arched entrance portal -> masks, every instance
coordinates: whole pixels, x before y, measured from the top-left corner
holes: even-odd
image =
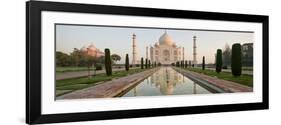
[[[169,50],[164,50],[163,53],[163,58],[164,64],[168,64],[170,61],[170,54]]]

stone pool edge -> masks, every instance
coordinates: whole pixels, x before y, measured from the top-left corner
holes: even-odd
[[[160,67],[154,67],[156,68],[149,69],[145,71],[131,75],[127,76],[112,80],[113,81],[108,81],[104,83],[94,86],[79,90],[56,97],[56,100],[80,99],[93,98],[106,98],[117,97],[123,93],[127,91],[134,86],[135,86],[154,73],[160,69]],[[119,88],[113,88],[117,86],[118,86],[119,83]],[[125,81],[129,83],[127,83],[123,82]],[[102,91],[99,89],[103,89]],[[130,80],[125,80],[128,79]]]
[[[244,92],[253,92],[253,88],[248,87],[240,84],[238,83],[233,82],[220,79],[209,76],[202,74],[190,71],[185,70],[175,67],[173,67],[173,69],[187,77],[195,81],[204,86],[214,90],[214,91],[218,91],[215,93],[227,93]],[[200,77],[202,76],[206,77],[210,79],[215,79],[221,83],[221,84],[215,82],[211,80],[206,80],[203,78]],[[228,87],[231,86],[233,87]]]

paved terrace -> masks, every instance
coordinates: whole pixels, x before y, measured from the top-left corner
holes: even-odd
[[[154,68],[142,72],[130,75],[109,81],[106,82],[101,84],[80,90],[75,91],[61,96],[57,97],[57,99],[74,99],[93,98],[104,98],[115,97],[128,90],[142,81],[146,78],[148,77],[158,70],[160,69],[158,68]]]
[[[213,77],[199,73],[186,70],[174,67],[175,70],[183,74],[184,76],[195,79],[200,79],[198,80],[204,81],[212,85],[221,89],[225,92],[235,93],[236,92],[252,92],[253,90],[252,88],[244,85],[230,81],[225,80],[216,78],[217,77]]]

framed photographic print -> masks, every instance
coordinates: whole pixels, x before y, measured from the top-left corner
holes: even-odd
[[[174,115],[218,112],[268,109],[268,16],[260,15],[233,14],[223,13],[176,10],[112,6],[54,2],[28,1],[26,5],[26,46],[26,68],[26,123],[31,124],[62,122],[144,117]]]

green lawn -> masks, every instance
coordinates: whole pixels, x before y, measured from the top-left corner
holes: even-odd
[[[205,69],[206,70],[203,70],[199,68],[188,68],[185,70],[195,71],[193,72],[203,73],[203,74],[215,77],[226,80],[231,81],[245,85],[251,87],[253,87],[253,76],[249,75],[242,75],[238,77],[235,77],[231,74],[233,73],[226,72],[222,72],[218,73],[214,71]]]
[[[123,77],[127,75],[129,75],[140,72],[144,71],[146,69],[142,69],[139,68],[135,69],[131,69],[128,71],[117,71],[113,72],[112,76],[107,76],[105,73],[101,74],[96,74],[98,75],[91,77],[93,78],[83,77],[79,78],[75,78],[60,80],[56,80],[56,96],[59,96],[73,91],[85,88],[96,85],[102,83],[106,81],[109,81],[113,79]]]
[[[69,72],[82,71],[86,71],[89,69],[86,67],[56,67],[56,72],[58,73]],[[95,70],[92,68],[94,67],[90,68],[91,70]]]

